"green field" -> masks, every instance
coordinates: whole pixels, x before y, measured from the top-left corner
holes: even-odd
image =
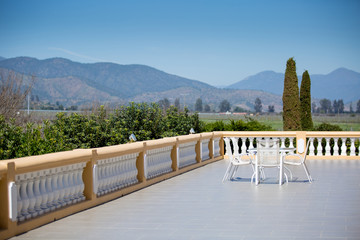
[[[214,113],[212,114],[199,114],[200,120],[207,122],[213,122],[221,120],[225,122],[232,120],[238,120],[240,119],[246,121],[249,117],[262,123],[271,126],[275,130],[283,130],[282,115],[277,114],[275,115],[245,115],[236,115],[230,114],[232,115],[218,114]],[[313,121],[315,126],[323,123],[327,123],[340,126],[344,131],[360,131],[360,114],[342,114],[340,115],[332,115],[334,116],[326,115],[313,115]]]
[[[240,119],[246,121],[249,117],[262,123],[271,126],[275,130],[283,130],[282,115],[278,114],[270,115],[265,114],[263,115],[249,115],[251,114],[243,115],[236,115],[234,114],[228,115],[216,113],[199,113],[199,119],[207,123],[210,122],[220,121],[229,122],[231,119],[236,120]],[[313,121],[315,125],[319,125],[322,123],[327,123],[337,125],[341,127],[345,131],[360,131],[360,114],[343,114],[339,115],[313,115]],[[41,121],[45,119],[54,119],[56,114],[59,111],[34,111],[30,113],[30,118],[34,121]],[[85,111],[81,113],[86,113]],[[26,112],[23,113],[26,114]]]

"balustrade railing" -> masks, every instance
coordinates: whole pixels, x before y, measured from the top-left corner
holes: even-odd
[[[359,146],[360,132],[252,132],[223,132],[225,137],[235,137],[238,141],[239,153],[246,153],[248,149],[256,147],[256,141],[259,139],[263,139],[267,140],[272,138],[276,138],[280,140],[280,147],[289,147],[291,148],[296,147],[298,153],[305,154],[304,152],[306,145],[301,145],[302,149],[298,149],[297,142],[300,138],[306,140],[305,143],[310,140],[309,148],[307,154],[309,159],[338,159],[339,156],[348,159],[356,159],[359,154]]]
[[[140,189],[155,183],[223,158],[224,154],[223,137],[233,137],[237,139],[238,148],[240,153],[246,152],[250,148],[254,148],[258,139],[280,138],[281,147],[297,147],[297,152],[304,154],[304,144],[297,144],[301,138],[310,142],[308,153],[308,158],[317,159],[360,159],[359,152],[359,144],[360,132],[214,132],[175,137],[93,149],[82,149],[70,151],[16,159],[0,161],[0,239],[7,238],[73,213],[92,207]]]
[[[93,149],[81,149],[70,151],[16,159],[0,161],[0,239],[7,238],[65,216],[105,202],[145,187],[149,185],[222,158],[219,149],[221,149],[221,134],[206,133],[134,143]],[[215,141],[220,146],[213,146]],[[213,153],[214,148],[219,153]]]

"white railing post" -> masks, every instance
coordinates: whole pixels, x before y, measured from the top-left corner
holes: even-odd
[[[355,138],[351,138],[350,140],[351,140],[350,152],[350,156],[355,156],[356,155],[355,152],[355,148],[356,150],[355,145]]]
[[[286,138],[284,137],[279,138],[281,139],[281,146],[279,147],[284,148],[286,147],[285,142]]]
[[[254,137],[249,137],[250,145],[249,144],[249,149],[250,149],[254,148],[253,143]]]
[[[318,144],[316,149],[317,151],[317,156],[319,156],[323,155],[322,152],[322,139],[323,138],[319,137],[316,139],[318,140]]]
[[[347,156],[347,151],[346,142],[346,138],[341,138],[342,142],[341,151],[341,156]]]
[[[290,143],[289,148],[294,148],[293,142],[294,138],[295,137],[289,137],[289,139]]]
[[[339,138],[334,138],[334,143],[333,152],[333,156],[338,156],[339,154],[338,139]]]
[[[309,140],[310,142],[309,151],[310,149],[309,154],[309,156],[315,156],[315,154],[314,149],[315,151],[314,142],[314,138],[310,138]]]
[[[326,139],[325,137],[326,141],[325,154],[325,156],[330,156],[331,154],[330,139],[328,136]]]

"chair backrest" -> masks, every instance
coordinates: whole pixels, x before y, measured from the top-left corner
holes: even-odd
[[[280,163],[279,142],[279,139],[268,140],[270,139],[266,140],[258,140],[257,143],[257,154],[258,164],[262,166],[278,166]]]

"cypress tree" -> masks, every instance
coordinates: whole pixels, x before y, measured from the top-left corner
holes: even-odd
[[[311,86],[311,82],[310,77],[308,71],[305,71],[302,76],[302,78],[300,90],[300,98],[301,118],[301,124],[302,130],[312,130],[313,128],[313,124],[311,110],[311,90],[310,92]]]
[[[285,74],[284,85],[284,89],[282,98],[283,102],[283,129],[286,131],[294,131],[301,130],[300,106],[298,80],[296,72],[296,64],[293,58],[290,58],[287,62]]]

